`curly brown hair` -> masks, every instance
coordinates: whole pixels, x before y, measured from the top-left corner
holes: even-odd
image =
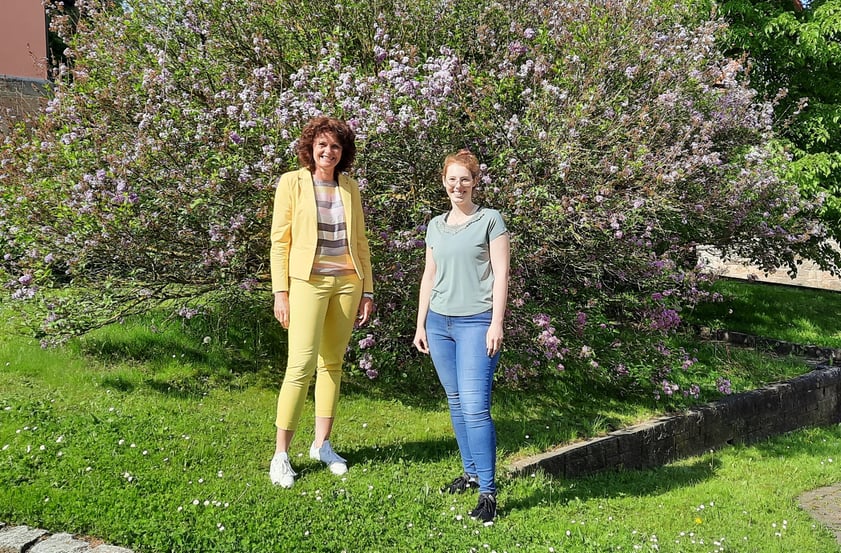
[[[308,168],[311,172],[315,172],[315,161],[313,157],[313,145],[316,137],[324,133],[333,133],[342,147],[342,156],[335,169],[336,175],[349,169],[352,165],[356,155],[355,134],[346,122],[335,118],[322,116],[311,119],[303,129],[297,147],[298,160],[301,166]]]

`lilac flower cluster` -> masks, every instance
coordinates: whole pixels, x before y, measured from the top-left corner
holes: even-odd
[[[561,347],[561,340],[556,334],[556,328],[552,326],[550,316],[544,313],[533,316],[532,322],[541,330],[537,338],[537,342],[542,348],[543,354],[547,360],[554,362],[556,370],[564,370],[565,366],[559,361],[563,361],[565,355],[569,349]]]

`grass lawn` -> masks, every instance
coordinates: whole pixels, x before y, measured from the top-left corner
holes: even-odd
[[[690,317],[711,327],[743,332],[804,345],[811,345],[841,349],[841,296],[839,292],[756,282],[752,283],[733,279],[721,279],[716,284],[716,289],[723,297],[725,301],[701,305]]]
[[[439,488],[458,474],[460,466],[442,392],[412,386],[412,372],[425,369],[407,355],[405,386],[350,379],[346,385],[332,442],[349,461],[350,473],[337,478],[305,455],[311,440],[312,405],[309,401],[291,452],[299,478],[291,491],[271,486],[267,473],[274,442],[273,418],[280,371],[269,367],[261,372],[214,368],[214,359],[170,330],[151,336],[141,330],[109,329],[78,345],[44,351],[32,340],[0,332],[0,521],[93,536],[142,552],[395,551],[471,551],[600,552],[604,551],[743,552],[838,552],[834,536],[797,507],[796,498],[803,491],[837,482],[841,426],[809,429],[750,446],[736,446],[652,470],[611,473],[569,481],[541,473],[513,478],[504,471],[512,460],[556,445],[638,422],[664,408],[647,398],[612,399],[567,375],[525,391],[498,389],[493,411],[499,435],[500,517],[489,527],[468,519],[477,497],[439,494]],[[716,345],[696,344],[700,368],[730,377],[736,391],[806,371],[802,363]],[[102,354],[120,349],[122,356]]]

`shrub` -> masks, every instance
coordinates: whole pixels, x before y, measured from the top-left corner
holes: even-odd
[[[694,253],[700,243],[746,257],[766,268],[795,264],[797,253],[824,259],[823,233],[811,205],[775,176],[784,156],[770,148],[772,109],[736,78],[743,67],[719,55],[715,43],[720,24],[700,18],[682,3],[619,0],[601,3],[527,1],[516,3],[408,0],[388,2],[378,11],[368,3],[154,0],[101,11],[86,3],[69,54],[74,65],[59,75],[55,95],[42,115],[5,141],[1,151],[0,236],[9,244],[3,262],[13,297],[39,300],[46,315],[38,330],[49,342],[172,300],[186,310],[215,292],[265,294],[271,197],[276,178],[294,166],[294,145],[299,129],[311,116],[326,113],[346,118],[358,133],[359,151],[353,174],[362,187],[374,256],[378,309],[376,321],[354,340],[350,361],[364,375],[388,377],[410,349],[426,221],[447,207],[439,173],[444,154],[467,145],[485,162],[481,201],[503,211],[512,234],[511,308],[501,374],[514,386],[537,374],[572,369],[598,380],[671,391],[690,359],[661,345],[664,338],[681,326],[680,312],[704,296],[705,274]],[[90,291],[83,302],[50,292],[67,284]]]

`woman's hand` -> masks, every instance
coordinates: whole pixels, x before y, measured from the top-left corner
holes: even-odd
[[[503,326],[501,322],[497,323],[492,322],[486,334],[486,343],[488,356],[492,357],[498,353],[501,349],[503,340]]]
[[[357,317],[355,324],[356,327],[362,326],[367,323],[374,310],[374,300],[369,297],[363,297],[360,302]]]
[[[274,303],[273,312],[275,317],[280,323],[284,329],[288,329],[289,323],[289,303],[288,292],[285,291],[281,292],[274,293]]]
[[[423,327],[418,327],[414,338],[413,343],[418,350],[419,351],[426,354],[429,354],[429,350],[428,345],[426,332]]]

